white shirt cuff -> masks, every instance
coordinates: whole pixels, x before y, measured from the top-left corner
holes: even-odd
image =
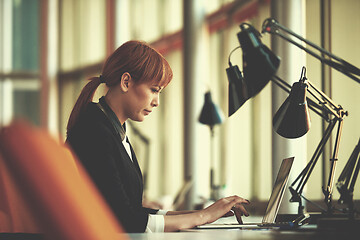
[[[169,210],[165,210],[159,209],[157,213],[155,214],[160,215],[166,215],[168,211]]]
[[[149,214],[147,227],[145,232],[149,233],[156,232],[164,232],[164,226],[165,224],[164,217],[165,216],[156,214],[156,215]]]

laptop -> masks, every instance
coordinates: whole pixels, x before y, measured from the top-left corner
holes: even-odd
[[[244,223],[240,224],[236,223],[216,223],[218,222],[203,225],[195,227],[198,229],[227,229],[236,228],[269,227],[279,227],[287,225],[287,224],[291,226],[295,224],[295,222],[275,223],[275,220],[277,216],[280,206],[285,190],[286,184],[287,184],[291,168],[293,163],[294,157],[283,159],[279,170],[277,176],[275,183],[266,208],[265,214],[262,219],[262,222],[256,223]]]

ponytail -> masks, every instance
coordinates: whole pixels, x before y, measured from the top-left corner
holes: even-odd
[[[79,97],[78,98],[70,115],[69,120],[67,126],[67,135],[69,132],[75,124],[79,117],[81,113],[87,105],[87,104],[91,102],[95,93],[96,90],[101,83],[102,82],[101,75],[98,77],[93,77],[88,80],[90,80],[84,87],[81,92]]]

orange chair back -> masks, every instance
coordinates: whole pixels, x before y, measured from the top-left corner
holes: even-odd
[[[57,143],[46,131],[35,128],[24,122],[16,122],[11,125],[2,129],[0,133],[0,149],[3,159],[0,163],[1,171],[0,191],[4,190],[5,194],[0,197],[0,221],[4,221],[4,231],[17,232],[43,232],[48,239],[84,239],[88,240],[97,239],[127,239],[127,235],[123,234],[123,229],[81,165],[76,160],[66,147]]]
[[[16,233],[20,232],[33,233],[37,233],[41,232],[41,231],[36,219],[32,216],[31,209],[27,202],[26,202],[18,188],[17,189],[16,184],[7,167],[4,160],[0,154],[0,232]]]

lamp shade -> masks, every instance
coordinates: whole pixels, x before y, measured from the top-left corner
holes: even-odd
[[[281,106],[274,116],[273,121],[273,126],[275,131],[280,135],[286,138],[297,138],[302,136],[307,133],[310,128],[310,118],[309,111],[307,103],[306,98],[307,85],[303,82],[300,81],[293,84],[290,94],[283,104]]]
[[[248,24],[245,23],[240,25],[241,30],[237,35],[241,47],[243,52],[243,68],[244,78],[242,75],[237,65],[232,66],[229,60],[229,68],[226,69],[227,75],[229,82],[229,116],[236,112],[249,98],[253,97],[261,91],[267,84],[275,74],[280,64],[280,58],[273,53],[268,47],[263,44],[259,38],[260,34],[255,28]]]
[[[205,99],[204,104],[201,111],[199,118],[199,122],[203,124],[209,125],[212,128],[214,125],[219,124],[223,122],[223,115],[220,109],[216,106],[212,100],[211,93],[210,91],[209,91],[205,93]]]
[[[228,67],[226,70],[229,83],[229,87],[228,92],[229,96],[228,103],[228,116],[230,116],[236,112],[246,101],[250,98],[247,90],[247,86],[245,81],[237,65],[233,66]]]
[[[243,71],[245,80],[247,87],[247,93],[250,98],[254,96],[260,92],[267,84],[275,74],[280,64],[280,58],[273,53],[267,46],[262,43],[259,37],[260,33],[254,28],[250,25],[246,24],[241,24],[241,31],[237,35],[239,41],[243,52]]]

